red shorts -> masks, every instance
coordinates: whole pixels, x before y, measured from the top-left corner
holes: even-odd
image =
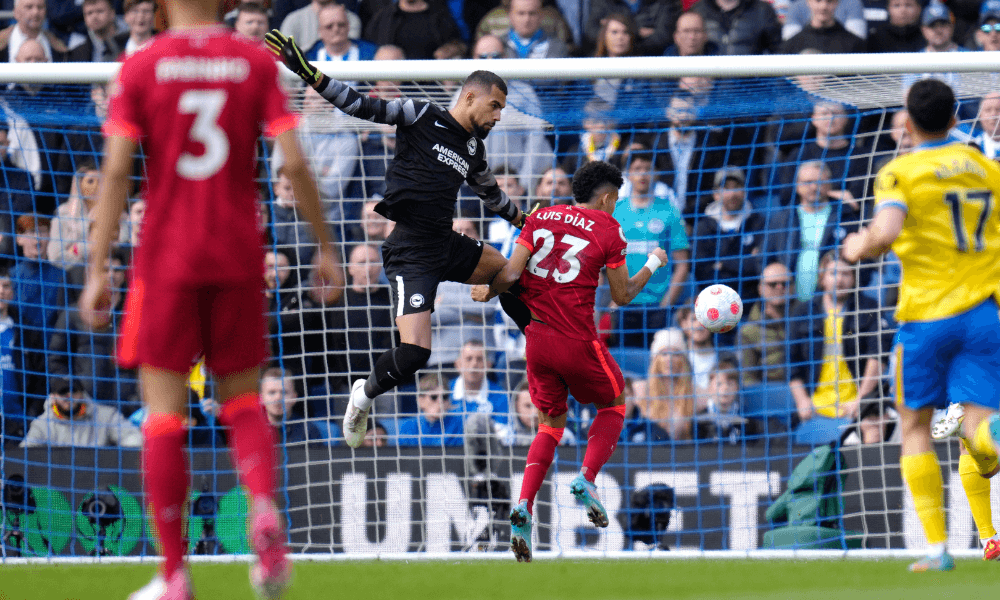
[[[532,401],[538,409],[552,417],[557,417],[567,412],[567,391],[579,402],[589,404],[607,404],[619,396],[624,388],[624,380],[620,369],[603,342],[596,340],[585,341],[564,337],[549,327],[533,322],[528,326],[526,340],[527,377]]]
[[[203,353],[209,371],[219,377],[259,366],[267,358],[264,283],[191,287],[177,286],[150,286],[140,279],[135,279],[130,286],[117,353],[118,364],[126,368],[135,368],[142,365],[178,372],[186,373]]]

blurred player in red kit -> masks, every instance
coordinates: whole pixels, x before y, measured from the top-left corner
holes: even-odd
[[[571,484],[571,492],[584,506],[591,521],[598,527],[608,526],[608,516],[597,495],[594,479],[615,450],[623,425],[625,412],[624,381],[620,369],[597,334],[594,316],[595,295],[601,269],[605,267],[613,299],[620,307],[629,303],[668,259],[663,249],[655,248],[644,267],[630,279],[626,263],[626,241],[620,226],[612,215],[623,180],[619,169],[603,161],[592,162],[578,170],[571,181],[575,205],[556,205],[534,213],[521,232],[511,258],[489,286],[473,287],[473,299],[485,301],[520,282],[519,298],[531,309],[531,320],[526,330],[527,374],[531,399],[539,411],[539,428],[529,450],[519,502],[511,511],[511,547],[519,561],[530,561],[533,502],[551,462],[566,425],[567,391],[582,403],[594,404],[598,410],[589,430],[588,442],[581,472]]]
[[[154,581],[132,595],[131,600],[187,600],[194,597],[185,565],[184,513],[190,476],[185,450],[187,402],[186,379],[194,358],[202,354],[217,380],[222,405],[220,420],[226,425],[234,463],[250,496],[249,534],[258,559],[251,568],[251,583],[263,598],[279,598],[291,576],[281,515],[274,501],[275,442],[258,397],[259,366],[266,357],[263,234],[257,222],[256,147],[260,134],[274,137],[286,156],[284,172],[291,177],[299,208],[311,224],[319,245],[316,272],[326,296],[333,297],[344,278],[322,219],[317,189],[296,138],[297,117],[289,112],[287,99],[279,84],[277,66],[268,53],[217,22],[218,0],[175,0],[167,4],[172,28],[126,59],[110,89],[110,108],[104,131],[107,140],[94,228],[91,234],[87,284],[80,300],[81,316],[94,327],[107,322],[109,290],[101,271],[126,198],[127,183],[140,142],[146,155],[146,208],[118,351],[118,362],[138,369],[146,411],[142,460],[146,498],[164,561]]]

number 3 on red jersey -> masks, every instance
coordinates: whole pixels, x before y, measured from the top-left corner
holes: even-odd
[[[178,103],[178,112],[182,114],[194,114],[195,118],[189,131],[189,138],[204,145],[204,152],[199,156],[186,152],[179,157],[176,164],[176,172],[182,178],[195,181],[200,181],[208,179],[217,173],[225,164],[230,154],[230,144],[226,132],[220,127],[218,120],[227,100],[227,91],[219,89],[209,90],[189,90],[180,95]]]
[[[590,242],[569,234],[564,234],[560,241],[570,247],[563,253],[562,257],[569,265],[569,269],[564,272],[554,269],[553,278],[557,283],[570,283],[580,274],[581,264],[577,254],[588,246]],[[536,229],[533,233],[533,243],[539,249],[530,259],[527,266],[529,272],[543,279],[549,275],[550,269],[539,268],[539,263],[549,256],[555,246],[555,238],[552,232],[546,229]]]

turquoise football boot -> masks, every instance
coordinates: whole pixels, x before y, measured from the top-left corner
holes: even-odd
[[[589,519],[595,526],[603,528],[609,526],[609,521],[607,513],[597,495],[596,486],[592,483],[586,480],[582,473],[571,482],[570,487],[571,492],[577,500],[583,504]]]
[[[511,528],[511,549],[514,553],[518,562],[531,562],[532,558],[532,516],[527,507],[527,500],[523,500],[511,510],[510,516]]]

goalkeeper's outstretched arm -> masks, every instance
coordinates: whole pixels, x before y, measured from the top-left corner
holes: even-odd
[[[499,186],[495,177],[488,165],[484,162],[480,170],[469,175],[466,181],[474,192],[479,196],[487,208],[519,229],[524,227],[526,215],[519,208]]]
[[[420,118],[427,109],[427,103],[402,98],[388,101],[363,95],[348,85],[325,75],[307,60],[293,38],[287,37],[276,29],[265,34],[265,40],[270,51],[280,58],[288,68],[319,92],[324,98],[344,112],[357,118],[390,125],[410,125]]]

